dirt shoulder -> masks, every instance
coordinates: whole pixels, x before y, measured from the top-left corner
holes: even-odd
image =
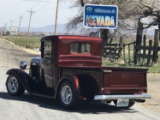
[[[159,113],[160,113],[160,96],[159,92],[160,84],[160,73],[148,73],[147,75],[148,89],[148,93],[151,94],[152,98],[151,96],[151,99],[146,100],[146,101],[145,103],[141,103],[139,104],[146,108],[156,112]]]
[[[0,38],[0,67],[7,67],[9,68],[16,67],[16,69],[19,65],[20,60],[21,61],[25,61],[29,64],[31,59],[34,57],[39,56],[40,56],[40,52],[34,51],[36,50],[31,50],[27,49],[17,46],[2,38]]]

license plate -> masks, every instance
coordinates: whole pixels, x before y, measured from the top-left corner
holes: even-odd
[[[127,107],[129,104],[129,99],[118,99],[117,102],[117,107]]]

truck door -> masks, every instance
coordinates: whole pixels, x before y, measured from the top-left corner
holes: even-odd
[[[42,84],[43,84],[47,87],[52,88],[53,86],[53,71],[52,73],[53,69],[53,53],[52,55],[53,48],[53,44],[54,44],[52,40],[48,38],[49,39],[42,40],[41,53],[42,51],[41,58],[41,80]]]

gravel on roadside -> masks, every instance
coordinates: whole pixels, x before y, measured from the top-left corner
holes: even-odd
[[[31,59],[34,57],[40,56],[40,51],[39,53],[33,50],[26,49],[15,45],[10,43],[4,39],[2,38],[0,38],[0,67],[15,68],[19,67],[19,62],[22,61],[26,61],[28,64],[29,65]]]
[[[148,72],[147,77],[148,93],[151,94],[151,99],[147,99],[145,103],[139,103],[140,105],[146,108],[156,112],[160,113],[160,95],[159,91],[160,87],[160,73],[149,73]]]

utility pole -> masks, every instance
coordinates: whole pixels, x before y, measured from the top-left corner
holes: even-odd
[[[11,19],[10,28],[10,35],[11,33],[12,23],[13,21]]]
[[[19,25],[17,33],[18,34],[20,29],[21,23],[21,21],[23,17],[21,15],[20,18]]]
[[[5,28],[4,33],[6,36],[6,26],[7,24],[5,22]]]
[[[56,12],[55,23],[54,33],[56,36],[57,32],[57,28],[58,16],[59,4],[59,0],[57,0]]]
[[[28,39],[29,35],[30,27],[31,22],[32,14],[36,12],[34,10],[33,12],[31,8],[31,11],[27,11],[30,12],[30,17],[28,29],[27,37],[26,48],[28,45]]]
[[[20,15],[19,26],[17,32],[17,36],[16,40],[18,37],[18,36],[21,24],[21,21],[23,17],[21,16]]]

